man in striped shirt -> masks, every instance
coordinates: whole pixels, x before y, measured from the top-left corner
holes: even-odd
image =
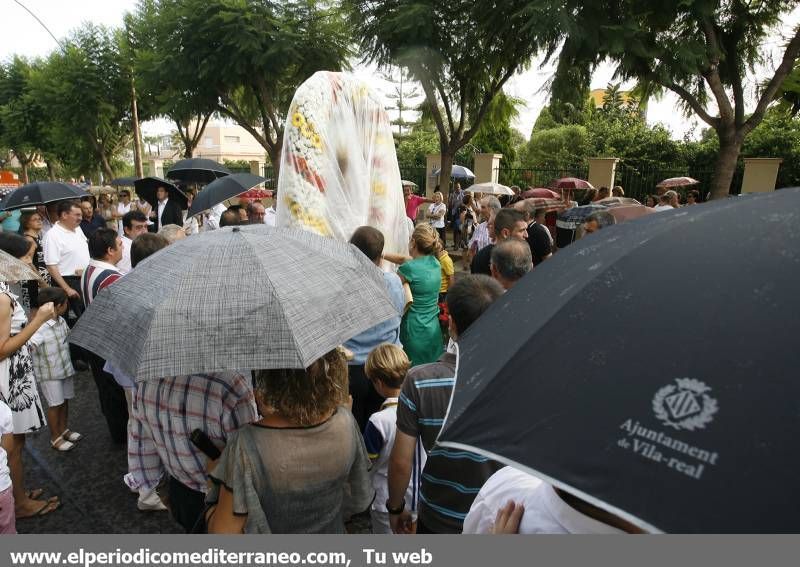
[[[435,442],[444,420],[455,381],[456,356],[446,352],[437,362],[414,367],[409,371],[403,384],[397,409],[397,432],[389,463],[388,478],[389,496],[386,505],[394,533],[409,533],[412,520],[403,500],[410,478],[416,442],[420,437],[428,456],[421,480],[417,533],[461,533],[464,519],[482,485],[500,466],[484,457],[464,451],[458,451],[436,446]],[[484,275],[471,275],[460,278],[448,291],[447,305],[450,316],[450,334],[454,341],[505,291],[496,281]]]
[[[108,228],[99,228],[91,236],[88,243],[91,260],[81,276],[81,290],[84,303],[86,308],[91,303],[98,292],[118,280],[122,275],[115,265],[121,260],[123,252],[122,241],[115,230]]]
[[[122,257],[123,250],[121,240],[115,230],[108,228],[99,228],[89,238],[88,245],[91,259],[80,280],[80,288],[85,307],[89,306],[99,292],[118,280],[121,276],[115,265]],[[113,441],[119,444],[127,444],[127,427],[128,413],[124,390],[117,384],[112,375],[102,370],[106,361],[93,353],[88,353],[88,361],[97,387],[101,410],[106,420],[109,431]]]

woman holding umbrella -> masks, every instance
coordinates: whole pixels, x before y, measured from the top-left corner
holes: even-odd
[[[206,514],[209,533],[345,533],[344,521],[353,514],[366,510],[375,496],[368,473],[370,462],[355,419],[343,405],[347,396],[347,364],[343,353],[338,349],[328,353],[304,369],[281,369],[263,370],[255,372],[254,391],[261,420],[237,430],[229,439],[219,460],[210,474],[211,487],[206,499],[210,506]]]
[[[4,447],[7,453],[15,503],[16,517],[21,518],[45,515],[57,509],[60,504],[57,498],[38,500],[42,490],[25,491],[22,457],[25,441],[25,434],[37,431],[46,425],[45,417],[33,371],[32,360],[26,343],[40,327],[54,316],[54,307],[51,302],[41,306],[29,322],[16,296],[10,293],[7,282],[0,282],[0,400],[7,404],[12,411],[13,433],[11,444]],[[0,249],[19,259],[25,259],[34,249],[27,239],[16,234],[2,233],[0,237]]]
[[[442,352],[441,332],[438,318],[439,314],[438,297],[441,286],[441,267],[435,255],[438,238],[437,230],[428,224],[422,224],[417,226],[412,234],[409,244],[410,257],[384,253],[384,259],[399,265],[398,274],[404,284],[408,284],[413,299],[410,307],[406,310],[401,323],[400,340],[411,361],[413,366],[434,362],[438,359]]]

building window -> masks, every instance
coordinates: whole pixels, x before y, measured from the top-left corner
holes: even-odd
[[[225,136],[224,139],[226,143],[234,143],[236,144],[240,143],[240,137],[238,136]]]
[[[211,137],[205,137],[204,140],[204,144],[206,147],[210,147],[213,146],[213,138]]]

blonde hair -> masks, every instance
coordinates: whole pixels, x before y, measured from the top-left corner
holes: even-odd
[[[340,405],[346,404],[348,396],[348,370],[344,352],[336,348],[315,361],[306,369],[272,369],[256,371],[254,377],[254,391],[259,401],[280,416],[299,426],[308,426],[317,425]]]
[[[438,233],[430,224],[424,223],[416,226],[412,234],[411,238],[414,242],[418,251],[422,254],[426,255],[430,255],[434,253],[436,244],[438,240]]]
[[[365,363],[365,373],[370,380],[378,380],[382,382],[387,386],[394,389],[400,388],[410,366],[409,358],[401,348],[392,344],[381,344],[370,352]]]

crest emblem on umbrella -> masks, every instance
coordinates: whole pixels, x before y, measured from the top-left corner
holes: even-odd
[[[704,428],[713,418],[718,409],[717,401],[708,394],[712,389],[701,381],[690,378],[677,378],[674,384],[665,386],[658,390],[653,399],[652,404],[655,416],[665,424],[676,429],[685,429],[691,431]]]

